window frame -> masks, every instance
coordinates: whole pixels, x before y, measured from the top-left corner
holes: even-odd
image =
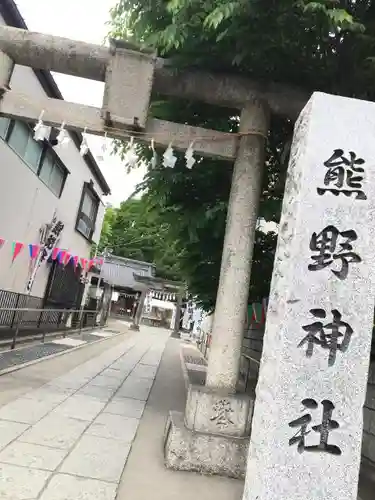
[[[51,145],[48,140],[40,141],[41,152],[38,164],[35,169],[31,164],[29,164],[26,160],[16,149],[9,144],[9,140],[17,122],[27,126],[30,132],[29,136],[33,139],[33,133],[32,126],[28,123],[21,120],[17,120],[10,118],[7,130],[4,138],[0,137],[7,145],[25,164],[51,192],[55,196],[60,199],[64,190],[67,178],[70,173]],[[52,170],[54,169],[56,164],[63,174],[63,180],[59,194],[56,194],[55,192],[40,176],[44,161],[48,153],[52,156],[53,164]]]
[[[44,145],[38,169],[36,174],[40,181],[59,199],[60,199],[64,189],[69,172],[69,171],[54,150],[48,143],[47,141],[44,141]],[[52,172],[56,165],[56,163],[63,173],[63,180],[60,191],[59,195],[56,194],[47,183],[40,176],[43,166],[44,160],[49,153],[52,157],[53,161]]]
[[[100,198],[96,192],[93,185],[92,181],[88,182],[84,182],[79,206],[76,221],[75,230],[83,237],[92,244],[92,238],[95,232],[96,228],[97,217],[98,215],[100,203]],[[90,229],[90,235],[88,236],[79,229],[79,223],[82,219],[82,215],[87,216],[82,210],[85,197],[86,194],[88,194],[94,199],[95,203],[95,207],[94,218],[92,226]]]
[[[10,119],[10,123],[9,123],[6,135],[4,140],[9,147],[27,166],[36,176],[38,173],[43,156],[45,145],[41,142],[41,153],[38,164],[35,168],[27,162],[24,156],[14,147],[9,143],[13,132],[18,121],[22,125],[23,125],[27,128],[29,133],[28,140],[32,133],[32,129],[29,123],[20,120]],[[27,150],[27,143],[26,148]],[[26,154],[26,149],[25,152]]]

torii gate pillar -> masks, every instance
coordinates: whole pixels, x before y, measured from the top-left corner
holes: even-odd
[[[254,400],[254,396],[236,392],[239,372],[245,317],[247,309],[252,257],[264,162],[264,145],[268,130],[268,107],[262,101],[254,100],[247,104],[241,115],[240,130],[245,136],[241,137],[234,168],[228,210],[219,286],[216,305],[206,381],[206,386],[194,385],[196,378],[193,370],[189,371],[190,358],[185,364],[185,372],[189,381],[188,397],[184,414],[177,412],[170,412],[165,438],[165,462],[168,468],[215,474],[238,478],[244,478],[245,472]]]

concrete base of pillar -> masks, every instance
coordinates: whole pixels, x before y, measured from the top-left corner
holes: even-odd
[[[249,436],[241,438],[193,431],[185,427],[184,417],[183,413],[171,411],[169,415],[164,438],[164,454],[166,467],[171,469],[197,472],[210,475],[219,475],[233,478],[242,479],[245,477],[249,440]]]
[[[245,473],[255,394],[233,393],[204,386],[206,363],[199,350],[190,345],[182,347],[181,357],[182,367],[188,394],[184,413],[171,412],[167,423],[164,442],[165,467],[178,470],[193,471],[210,475],[219,475],[234,478],[244,478]]]
[[[140,329],[139,325],[131,324],[129,328],[131,330],[136,331],[140,331]]]

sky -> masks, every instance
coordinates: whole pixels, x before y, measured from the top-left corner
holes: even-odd
[[[56,0],[16,0],[17,6],[30,30],[98,44],[102,44],[108,31],[106,23],[109,19],[109,10],[116,4],[116,0]],[[111,141],[107,139],[108,147],[103,162],[100,158],[103,154],[101,149],[104,139],[96,136],[88,136],[88,141],[91,151],[96,159],[111,189],[112,195],[104,199],[115,206],[117,206],[132,194],[136,186],[142,179],[145,171],[140,168],[128,174],[119,158],[110,154],[111,146]],[[104,87],[104,83],[53,73],[55,79],[65,100],[101,108]]]

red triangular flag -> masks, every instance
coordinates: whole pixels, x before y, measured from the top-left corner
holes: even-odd
[[[64,266],[66,266],[69,262],[72,256],[69,252],[66,252],[66,255],[64,257]]]
[[[81,266],[83,270],[86,270],[86,267],[88,260],[89,259],[83,258],[80,259]]]
[[[58,257],[59,263],[63,263],[67,252],[63,250],[59,250],[61,251],[59,252]]]
[[[94,259],[90,259],[88,265],[88,273],[93,266],[95,261]]]
[[[97,258],[96,260],[99,266],[102,266],[104,262],[104,258]]]
[[[20,242],[13,242],[12,245],[12,263],[13,263],[22,250],[24,246],[24,244]]]
[[[79,258],[78,256],[74,256],[73,259],[75,269],[76,268],[78,264]]]
[[[0,251],[4,245],[6,241],[5,239],[0,238]]]
[[[60,248],[54,247],[56,248],[53,248],[51,256],[52,260],[56,260],[60,251]]]

